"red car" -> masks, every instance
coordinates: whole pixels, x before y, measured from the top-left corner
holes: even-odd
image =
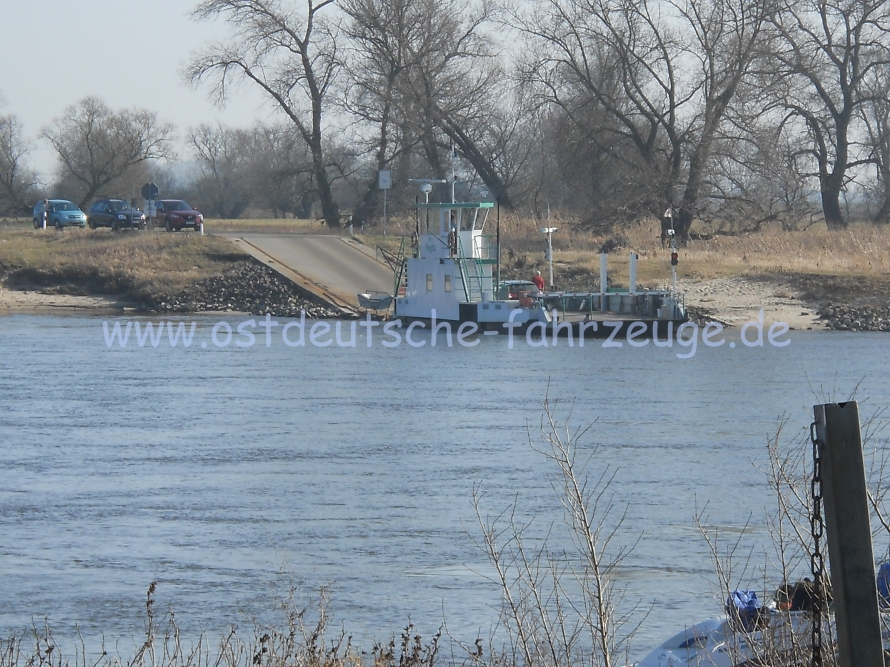
[[[160,200],[155,202],[156,217],[160,220],[164,220],[164,227],[168,232],[173,231],[180,231],[184,228],[200,229],[203,224],[203,217],[201,213],[191,207],[189,204],[182,200]]]

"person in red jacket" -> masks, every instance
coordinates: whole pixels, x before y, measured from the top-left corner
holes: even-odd
[[[538,288],[539,292],[543,292],[545,282],[542,276],[540,271],[536,271],[532,281],[536,286]]]

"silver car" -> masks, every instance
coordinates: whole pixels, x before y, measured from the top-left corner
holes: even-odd
[[[43,224],[44,211],[46,215],[46,226],[61,230],[67,227],[74,226],[82,228],[86,226],[86,215],[74,204],[68,200],[53,199],[47,201],[38,201],[33,210],[33,221],[35,229],[41,228]]]

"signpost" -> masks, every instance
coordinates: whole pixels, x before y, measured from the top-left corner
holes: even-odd
[[[545,254],[549,264],[549,290],[554,291],[553,267],[552,254],[552,234],[557,231],[557,227],[543,227],[539,229],[539,233],[546,234],[548,245]],[[549,214],[548,216],[548,222],[549,220]]]
[[[155,212],[154,201],[159,196],[159,187],[153,182],[144,184],[141,190],[141,194],[146,202],[145,209],[149,219],[148,222],[148,226],[152,228],[152,218]]]
[[[386,237],[387,206],[387,190],[391,188],[391,170],[378,170],[378,188],[382,190],[384,194],[383,207],[383,236]]]
[[[157,185],[152,182],[151,183],[147,183],[141,188],[141,193],[144,198],[148,200],[152,200],[156,199],[159,194],[159,189]]]

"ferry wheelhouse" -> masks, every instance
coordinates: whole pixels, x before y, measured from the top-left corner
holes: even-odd
[[[486,227],[494,203],[418,203],[418,218],[414,238],[413,256],[405,258],[404,294],[395,295],[394,316],[409,320],[431,320],[434,315],[438,321],[477,322],[482,329],[498,327],[505,322],[551,321],[541,302],[524,293],[513,299],[496,299],[496,270],[498,251],[496,239]]]

